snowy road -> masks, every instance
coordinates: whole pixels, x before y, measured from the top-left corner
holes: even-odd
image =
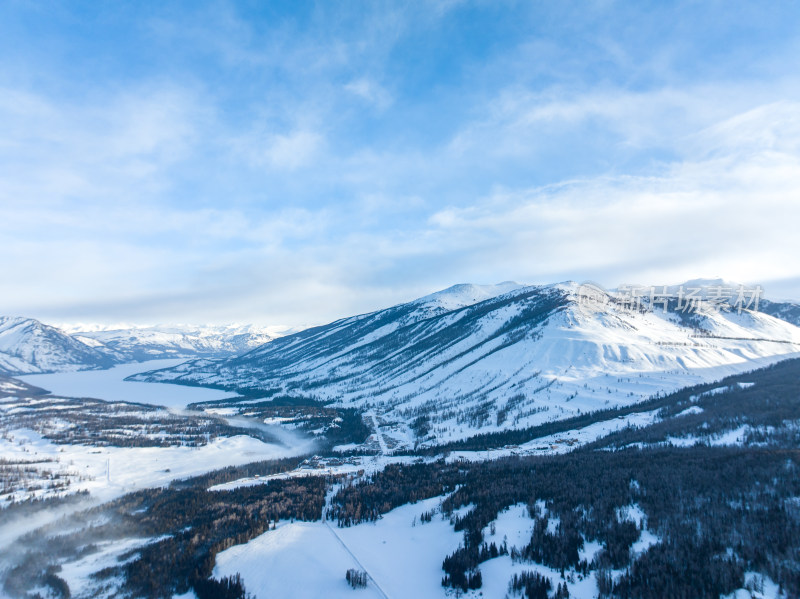
[[[377,419],[377,418],[373,410],[366,413],[370,416],[372,421],[376,436],[377,440],[379,444],[382,455],[388,455],[389,451],[381,432]]]

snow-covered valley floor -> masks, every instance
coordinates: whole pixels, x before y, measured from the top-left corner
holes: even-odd
[[[39,490],[29,492],[25,490],[9,494],[0,506],[0,511],[13,500],[54,497],[85,491],[89,494],[80,502],[24,514],[0,521],[0,546],[11,547],[16,538],[73,512],[97,505],[136,490],[167,485],[171,481],[197,475],[229,466],[308,453],[314,450],[315,441],[291,431],[274,427],[279,443],[268,443],[253,437],[242,435],[216,438],[202,446],[126,447],[56,444],[30,429],[4,430],[0,440],[0,459],[12,464],[25,464],[31,472],[30,484],[35,484]],[[178,360],[160,360],[146,363],[122,365],[108,370],[61,373],[23,377],[29,384],[44,388],[58,395],[96,398],[108,401],[134,401],[161,405],[178,412],[190,402],[217,399],[232,395],[224,392],[178,385],[128,382],[122,379],[143,369],[175,364]],[[51,481],[68,482],[68,486],[62,489],[52,488]]]
[[[247,589],[257,597],[445,597],[455,594],[442,587],[442,560],[464,542],[463,532],[456,532],[450,519],[441,515],[442,496],[397,507],[375,521],[342,528],[329,521],[304,522],[281,520],[275,529],[218,553],[213,574],[218,577],[240,574]],[[18,537],[73,511],[104,502],[134,490],[167,485],[171,481],[233,465],[314,452],[315,442],[282,428],[279,445],[242,435],[219,437],[200,447],[122,447],[55,444],[29,429],[8,430],[0,440],[0,457],[14,461],[42,460],[46,467],[71,476],[70,491],[89,491],[88,501],[0,523],[0,546],[12,547]],[[227,394],[191,387],[122,381],[136,368],[151,367],[140,364],[110,370],[24,377],[25,381],[63,395],[91,396],[111,400],[144,401],[164,405],[176,412],[205,393]],[[517,455],[556,455],[566,453],[625,427],[645,427],[659,420],[655,409],[598,422],[517,445],[482,451],[454,451],[447,456],[447,461],[479,461]],[[374,443],[382,452],[376,456],[329,456],[310,460],[300,468],[276,475],[242,478],[211,487],[212,491],[260,485],[271,480],[330,474],[357,478],[383,470],[389,463],[432,462],[435,457],[393,456],[383,437],[381,415],[372,412],[367,419],[376,433]],[[554,585],[566,583],[571,597],[592,598],[598,595],[595,574],[562,573],[537,563],[513,561],[509,555],[500,555],[481,564],[483,587],[465,594],[470,597],[505,597],[510,577],[531,570],[551,579]],[[61,578],[68,583],[75,597],[114,596],[114,590],[99,590],[90,574],[115,563],[125,552],[155,541],[151,538],[138,537],[99,544],[97,550],[62,562]],[[487,541],[519,548],[530,540],[533,523],[525,505],[517,504],[500,513],[483,535]],[[733,597],[777,597],[777,586],[752,574],[750,586],[764,591],[735,591]],[[349,568],[367,571],[369,581],[366,590],[353,591],[344,578]],[[632,551],[642,552],[660,539],[644,525]],[[740,445],[741,430],[737,429],[720,437],[714,445]],[[587,538],[581,553],[589,562],[602,545]],[[626,516],[641,522],[641,512],[634,504]],[[703,414],[697,406],[684,410],[681,415]],[[433,511],[431,522],[422,522],[421,513]],[[720,376],[739,369],[735,367],[719,368]],[[684,441],[673,440],[674,445],[693,444],[694,436]],[[704,393],[712,396],[725,386]]]

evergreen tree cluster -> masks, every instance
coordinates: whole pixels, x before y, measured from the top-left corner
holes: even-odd
[[[434,468],[424,464],[413,464],[404,466],[399,464],[390,464],[383,470],[363,480],[345,486],[337,492],[326,515],[328,519],[337,521],[339,526],[350,526],[363,522],[376,520],[383,514],[399,506],[440,495],[451,490],[464,476],[457,465],[447,464],[441,459]]]
[[[367,586],[368,579],[366,571],[352,568],[351,568],[346,571],[345,577],[348,583],[353,589],[364,588]]]
[[[550,579],[536,572],[525,571],[519,574],[514,574],[509,584],[509,593],[518,594],[523,594],[528,599],[549,599],[549,592],[552,588],[552,583]]]
[[[240,575],[238,573],[231,577],[224,577],[219,580],[212,578],[196,581],[193,587],[197,599],[255,599],[255,597],[246,591]]]
[[[579,450],[567,455],[544,457],[512,457],[490,462],[395,465],[357,484],[344,488],[334,497],[331,512],[344,526],[375,518],[404,503],[450,493],[441,507],[464,537],[463,545],[443,561],[444,585],[469,589],[481,563],[495,557],[482,532],[504,508],[526,502],[535,520],[530,542],[512,552],[513,559],[538,563],[584,576],[595,571],[600,579],[611,569],[625,571],[605,592],[618,597],[718,597],[743,586],[745,570],[764,573],[779,583],[790,596],[800,595],[800,510],[794,500],[800,493],[800,455],[797,451],[741,447],[681,447],[659,447],[610,451]],[[644,553],[631,553],[645,526],[660,541]],[[600,542],[602,549],[589,563],[579,557],[581,548],[588,540]],[[641,524],[619,515],[635,504],[645,514]],[[456,517],[456,509],[472,506],[464,516]],[[547,526],[555,518],[558,525]]]

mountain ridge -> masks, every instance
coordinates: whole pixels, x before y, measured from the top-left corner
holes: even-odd
[[[18,374],[31,374],[47,372],[109,368],[117,362],[115,358],[90,346],[58,329],[31,318],[0,316],[0,372]]]
[[[384,421],[396,423],[395,432],[401,444],[415,440],[409,424],[422,419],[439,441],[472,432],[531,425],[613,403],[621,406],[663,392],[800,352],[800,328],[761,312],[708,310],[695,313],[630,310],[617,296],[607,295],[604,304],[583,303],[580,284],[570,282],[541,286],[520,286],[474,302],[444,307],[435,294],[386,309],[347,318],[278,339],[233,359],[190,361],[170,369],[134,375],[131,380],[172,382],[209,386],[294,401],[319,401],[376,410]]]
[[[93,326],[82,327],[69,325],[66,331],[58,327],[47,325],[33,318],[0,316],[0,373],[21,375],[109,368],[117,364],[168,358],[191,358],[202,357],[219,358],[244,353],[292,330],[287,327],[260,327],[253,325],[207,325],[203,326],[181,325],[120,328]]]

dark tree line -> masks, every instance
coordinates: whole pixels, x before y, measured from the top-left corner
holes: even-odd
[[[795,450],[728,447],[659,448],[606,451],[581,450],[562,456],[519,458],[468,464],[433,463],[391,467],[361,483],[344,488],[334,498],[331,512],[343,526],[373,519],[404,503],[451,493],[442,506],[446,514],[468,505],[473,508],[461,518],[452,518],[456,529],[465,534],[461,548],[444,559],[445,585],[468,589],[482,562],[493,558],[481,534],[502,510],[517,503],[527,503],[536,520],[530,542],[515,553],[516,560],[536,562],[584,575],[594,571],[602,582],[610,569],[627,569],[617,582],[600,588],[606,593],[617,597],[718,597],[744,585],[744,571],[763,572],[779,583],[790,596],[800,595],[800,510],[792,499],[800,494],[800,454]],[[620,518],[620,510],[636,503],[644,512],[648,529],[661,541],[644,553],[633,555],[630,549],[641,533],[637,524]],[[590,563],[579,559],[584,540],[597,540],[603,548]],[[558,518],[559,524],[548,532],[546,516],[537,514],[537,499],[545,502],[548,517]]]
[[[56,592],[57,581],[54,577],[42,582],[40,574],[47,566],[64,558],[76,559],[93,553],[100,542],[133,537],[166,537],[121,555],[120,563],[94,574],[99,583],[116,579],[122,579],[121,594],[146,598],[168,598],[192,589],[199,597],[246,598],[240,578],[210,580],[217,553],[235,545],[244,543],[274,528],[277,521],[292,519],[314,521],[321,518],[328,481],[321,477],[274,480],[262,484],[225,491],[207,491],[206,485],[226,476],[225,472],[198,477],[193,484],[183,481],[166,488],[148,489],[129,494],[109,503],[72,516],[67,520],[17,540],[14,549],[15,566],[5,576],[5,591],[12,596],[23,596],[38,584],[45,584]],[[271,466],[258,464],[260,471],[285,468],[288,464],[282,460]],[[59,534],[60,526],[75,531],[67,534]],[[46,552],[42,547],[42,536],[47,539]]]
[[[91,398],[67,398],[49,395],[39,388],[26,387],[14,396],[0,396],[0,407],[14,405],[14,410],[0,410],[0,430],[27,428],[37,431],[46,439],[58,444],[81,444],[97,446],[138,447],[201,446],[216,438],[238,435],[254,436],[268,442],[276,442],[273,437],[261,430],[229,425],[223,418],[208,414],[175,414],[159,406],[119,401],[110,402]]]
[[[354,484],[347,485],[338,491],[327,514],[327,518],[338,522],[339,526],[349,526],[367,521],[374,521],[381,515],[399,506],[436,496],[448,491],[463,478],[462,472],[458,466],[446,463],[442,460],[433,467],[425,464],[415,464],[404,466],[397,464],[390,464],[384,470]]]
[[[552,583],[550,579],[536,572],[523,572],[519,574],[514,574],[509,584],[509,592],[517,594],[524,593],[526,599],[549,599],[549,592],[552,588]]]
[[[231,577],[224,577],[219,580],[211,578],[204,580],[199,580],[194,584],[193,589],[197,599],[256,599],[251,594],[247,592],[241,579],[241,577],[238,573]]]

